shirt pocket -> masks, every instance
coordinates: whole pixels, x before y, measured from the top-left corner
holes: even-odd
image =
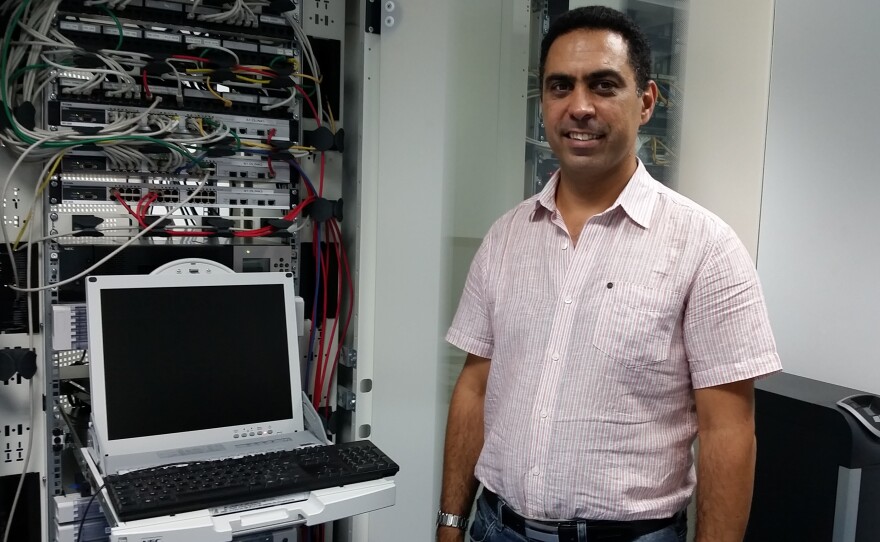
[[[592,343],[594,347],[627,367],[634,368],[661,362],[669,358],[674,328],[682,309],[681,302],[681,294],[673,291],[651,288],[643,285],[627,283],[608,283],[612,286],[607,289],[600,307]]]

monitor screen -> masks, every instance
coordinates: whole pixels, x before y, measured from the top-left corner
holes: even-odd
[[[281,285],[238,285],[110,289],[101,293],[105,385],[109,439],[120,439],[249,424],[292,417],[288,348],[283,289]]]
[[[87,279],[87,307],[89,318],[90,367],[94,429],[106,454],[135,453],[244,440],[264,433],[278,435],[302,430],[298,343],[293,276],[288,273],[224,273],[194,276],[177,274],[92,276]]]

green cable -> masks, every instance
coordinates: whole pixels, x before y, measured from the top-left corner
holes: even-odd
[[[270,61],[269,66],[270,67],[274,66],[279,60],[286,60],[287,57],[283,56],[284,55],[280,55],[275,57]]]
[[[234,130],[230,129],[230,135],[235,139],[236,143],[236,150],[241,150],[241,140],[238,134]],[[218,126],[224,128],[227,126],[221,123],[220,124],[216,123],[210,119],[204,117],[203,122],[209,126],[216,127]]]
[[[118,41],[115,50],[120,50],[123,43],[123,27],[120,21],[114,13],[108,8],[104,5],[97,6],[107,13],[113,20],[117,28],[118,32]]]
[[[23,0],[11,19],[0,52],[0,78],[0,100],[2,100],[4,110],[11,126],[20,140],[30,145],[39,141],[23,133],[20,129],[7,100],[7,90],[8,78],[6,77],[7,69],[8,51],[11,43],[13,30],[17,26],[24,11],[30,5],[30,0]],[[88,144],[122,140],[145,141],[168,148],[200,166],[205,164],[184,148],[169,143],[163,140],[144,136],[117,136],[115,137],[96,138],[71,142],[45,142],[41,147],[52,148],[68,148]],[[120,31],[120,41],[123,36]],[[114,20],[119,21],[114,15]]]
[[[23,0],[11,19],[5,35],[0,56],[0,75],[3,79],[0,82],[0,100],[2,100],[4,110],[10,125],[22,141],[32,144],[37,141],[23,133],[18,126],[17,121],[14,117],[7,98],[7,88],[8,80],[6,76],[7,70],[8,51],[11,43],[12,35],[14,29],[18,24],[23,12],[30,3],[30,0]]]
[[[8,80],[10,82],[15,82],[19,76],[30,70],[40,69],[51,68],[51,66],[47,64],[33,64],[17,69]]]

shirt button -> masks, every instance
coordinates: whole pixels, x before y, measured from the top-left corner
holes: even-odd
[[[558,355],[560,354],[553,354],[552,356],[552,360],[554,361],[558,361],[560,356]]]
[[[548,416],[548,414],[546,410],[542,410],[540,414],[541,418],[547,418]]]
[[[567,250],[568,246],[568,242],[563,242],[562,246],[561,247],[562,250]]]
[[[572,298],[569,297],[564,300],[565,304],[571,304],[572,302]]]
[[[540,472],[538,468],[536,467],[534,467],[531,472],[533,476],[537,477],[538,476],[540,475]]]

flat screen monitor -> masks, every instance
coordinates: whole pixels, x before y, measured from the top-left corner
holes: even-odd
[[[124,275],[90,276],[86,283],[92,399],[93,432],[100,441],[101,452],[109,456],[206,446],[249,439],[270,438],[303,430],[294,285],[291,273],[260,272],[251,273]]]

